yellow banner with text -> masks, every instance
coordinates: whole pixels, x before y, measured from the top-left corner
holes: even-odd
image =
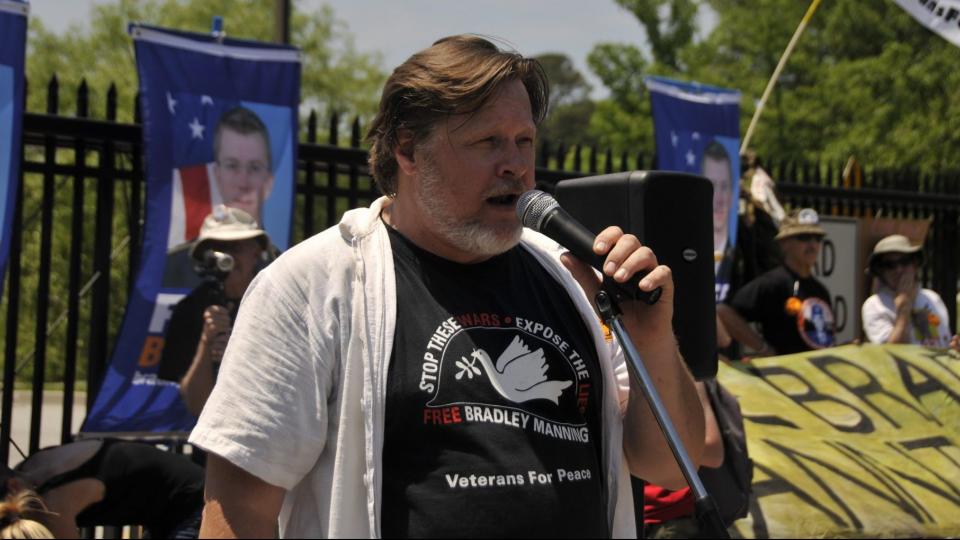
[[[779,537],[851,537],[960,536],[960,355],[911,345],[851,345],[814,352],[756,360],[741,366],[720,365],[719,382],[738,398],[743,412],[749,455],[754,460],[753,499],[749,516],[734,524],[735,532],[746,538]]]

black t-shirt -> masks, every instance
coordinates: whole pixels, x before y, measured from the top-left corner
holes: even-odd
[[[789,354],[832,346],[834,341],[834,322],[828,290],[814,277],[801,278],[782,264],[748,283],[735,294],[730,304],[739,314],[749,321],[758,322],[764,339],[780,354]],[[798,299],[788,304],[792,297]]]
[[[423,251],[391,229],[396,274],[398,311],[395,340],[387,382],[383,480],[382,536],[388,537],[608,537],[606,490],[601,455],[602,377],[593,340],[568,294],[522,246],[475,265],[458,264]]]
[[[187,457],[167,452],[146,444],[107,439],[97,453],[77,468],[46,481],[36,489],[41,494],[71,482],[87,478],[95,478],[105,485],[104,499],[82,510],[77,517],[77,524],[82,527],[140,525],[146,526],[154,538],[167,538],[178,528],[198,516],[203,506],[203,469],[190,461]],[[40,452],[56,452],[60,446]]]
[[[193,361],[202,332],[203,324],[203,314],[208,306],[229,304],[231,320],[235,318],[238,310],[238,302],[228,302],[215,284],[209,281],[205,281],[174,306],[165,335],[164,344],[158,369],[158,378],[170,381],[179,382],[187,372]]]

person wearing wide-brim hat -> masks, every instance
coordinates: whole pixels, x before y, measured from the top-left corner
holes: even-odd
[[[798,237],[800,241],[805,241],[816,239],[822,240],[826,235],[826,231],[819,225],[819,214],[811,208],[803,208],[805,209],[796,210],[787,215],[781,222],[778,233],[774,239],[779,240]]]
[[[267,234],[252,215],[242,209],[219,204],[204,219],[197,239],[174,246],[167,254],[161,284],[164,288],[188,289],[192,290],[201,284],[205,276],[203,272],[198,272],[198,264],[208,252],[209,246],[221,243],[235,243],[254,238],[264,248],[261,252],[262,261],[258,265],[258,269],[278,255],[279,251],[271,242]]]
[[[960,339],[951,335],[948,312],[940,296],[933,290],[922,288],[918,280],[918,272],[923,260],[922,245],[913,245],[905,235],[894,234],[881,239],[875,246],[868,260],[867,273],[877,279],[877,292],[866,300],[862,307],[863,328],[868,340],[873,343],[909,343],[941,348],[952,347],[960,351]]]
[[[782,221],[776,238],[783,254],[782,264],[746,284],[726,303],[717,306],[717,312],[726,329],[733,338],[753,351],[758,357],[801,352],[834,346],[834,321],[829,290],[813,276],[813,268],[817,261],[826,231],[820,226],[819,215],[812,207],[791,211]],[[759,335],[747,322],[758,322],[760,329]]]
[[[158,373],[160,379],[178,382],[188,410],[198,415],[212,390],[218,364],[231,331],[239,302],[262,264],[264,254],[270,247],[269,237],[252,216],[243,210],[218,204],[204,220],[198,237],[190,247],[188,253],[198,274],[206,276],[206,280],[175,306],[169,322]]]
[[[255,240],[262,250],[266,250],[269,243],[268,234],[260,228],[256,220],[244,210],[223,205],[218,205],[204,220],[199,235],[190,247],[190,255],[196,261],[201,262],[208,251],[220,247],[221,251],[246,240]]]

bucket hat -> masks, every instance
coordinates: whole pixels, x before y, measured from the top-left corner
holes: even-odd
[[[826,232],[819,224],[819,215],[813,208],[802,208],[804,209],[794,210],[784,217],[780,224],[779,231],[775,239],[779,240],[790,237],[805,234],[812,234],[822,236],[826,236]]]
[[[873,268],[879,257],[885,254],[917,254],[922,258],[922,245],[912,245],[906,236],[898,234],[894,234],[883,238],[875,245],[873,251],[868,259],[868,269]]]
[[[257,239],[263,249],[267,249],[268,239],[266,232],[259,227],[255,219],[243,210],[229,207],[222,204],[216,206],[210,214],[204,219],[199,236],[191,248],[190,255],[195,259],[202,256],[210,242],[230,242]]]

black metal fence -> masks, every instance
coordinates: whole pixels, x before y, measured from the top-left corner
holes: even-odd
[[[940,293],[948,309],[951,323],[957,323],[958,270],[960,270],[960,233],[957,228],[960,217],[960,172],[931,174],[910,170],[881,170],[869,171],[856,179],[843,175],[843,166],[816,166],[781,163],[777,168],[779,179],[790,179],[777,184],[784,200],[796,206],[810,206],[827,215],[857,217],[878,217],[921,220],[930,219],[932,224],[924,246],[926,262],[921,272],[921,279],[925,286]]]
[[[59,111],[59,88],[55,78],[48,84],[47,112],[25,114],[24,127],[22,189],[18,195],[5,291],[0,308],[1,327],[5,332],[2,406],[0,410],[0,462],[9,462],[14,393],[17,382],[28,384],[31,392],[29,436],[25,452],[34,452],[40,444],[44,383],[62,383],[61,443],[73,438],[73,406],[79,390],[85,388],[87,408],[92,403],[109,361],[110,353],[137,270],[144,215],[144,181],[142,135],[136,111],[134,124],[116,123],[116,89],[107,93],[106,120],[90,119],[86,84],[77,89],[77,108],[72,117]],[[872,171],[858,184],[845,184],[838,166],[785,163],[770,167],[787,205],[813,206],[825,214],[856,216],[933,217],[924,282],[941,293],[949,305],[951,320],[956,320],[957,271],[960,246],[957,221],[960,208],[960,178],[956,174],[932,176],[906,171]],[[317,114],[310,113],[298,151],[293,241],[298,241],[336,223],[343,211],[369,202],[378,195],[366,167],[367,152],[361,146],[360,121],[353,121],[347,146],[340,146],[341,117],[331,115],[324,143],[319,142]],[[643,169],[653,161],[645,153],[615,155],[592,148],[550,148],[544,143],[538,158],[537,181],[547,189],[561,179],[626,170]]]

